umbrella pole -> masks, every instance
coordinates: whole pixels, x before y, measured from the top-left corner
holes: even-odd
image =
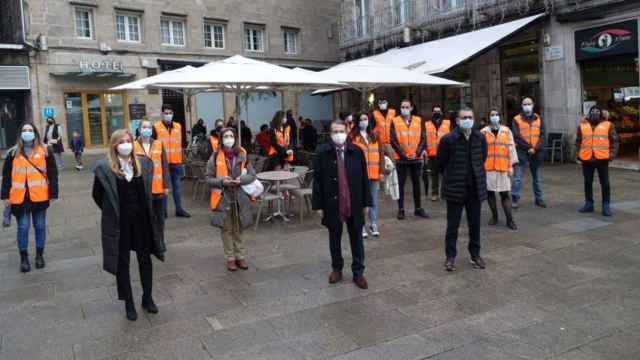
[[[239,119],[240,115],[240,97],[241,91],[239,90],[239,86],[236,87],[235,96],[235,119],[238,131],[238,136],[237,143],[241,146],[242,146],[241,137],[241,128]]]

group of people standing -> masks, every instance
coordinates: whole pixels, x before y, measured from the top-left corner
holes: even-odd
[[[531,169],[536,206],[545,207],[539,166],[544,152],[545,127],[541,117],[533,111],[532,98],[522,100],[522,112],[514,118],[511,128],[504,125],[496,108],[490,111],[488,125],[479,130],[473,110],[465,108],[458,111],[455,120],[444,118],[441,106],[434,106],[432,119],[424,121],[414,113],[413,104],[408,100],[401,101],[399,114],[382,98],[373,113],[344,114],[330,125],[330,141],[318,147],[314,161],[312,208],[322,213],[322,224],[328,228],[332,270],[328,281],[333,284],[341,281],[344,262],[341,251],[342,232],[345,224],[351,244],[353,281],[360,289],[369,288],[364,273],[365,253],[363,238],[381,236],[377,220],[378,194],[383,178],[397,175],[399,190],[397,219],[405,219],[404,187],[409,176],[413,185],[414,215],[419,218],[431,217],[421,205],[421,177],[432,201],[446,200],[447,224],[445,239],[445,270],[456,270],[458,230],[463,209],[468,221],[470,260],[474,268],[484,269],[487,265],[480,255],[481,203],[487,200],[492,215],[488,225],[498,224],[497,193],[500,197],[508,228],[516,230],[512,209],[518,207],[523,172],[526,167]],[[141,306],[148,313],[158,313],[152,294],[153,282],[152,255],[163,262],[166,250],[164,234],[168,194],[173,193],[176,217],[191,217],[182,207],[180,185],[183,170],[181,125],[174,121],[172,108],[164,105],[161,121],[141,121],[137,138],[124,128],[111,135],[107,156],[95,164],[92,197],[100,210],[104,270],[116,276],[118,299],[125,302],[126,318],[137,320],[129,273],[131,250],[136,252],[143,292]],[[50,123],[43,140],[34,124],[24,123],[16,146],[9,150],[4,163],[1,196],[17,220],[17,243],[21,259],[20,270],[29,273],[28,238],[32,220],[35,228],[36,248],[35,267],[45,268],[46,211],[51,201],[58,199],[58,167],[55,142],[47,141],[59,136]],[[227,270],[249,269],[242,231],[253,223],[252,197],[246,189],[256,182],[256,175],[245,149],[238,143],[236,130],[218,121],[209,137],[210,154],[206,169],[206,181],[210,188],[211,225],[220,228]],[[608,165],[617,152],[617,136],[605,110],[594,106],[579,124],[576,141],[578,158],[582,164],[585,183],[585,203],[580,212],[594,212],[592,183],[595,170],[599,174],[603,197],[602,215],[611,216]],[[268,133],[268,169],[286,169],[295,158],[289,115],[280,111],[274,115]]]

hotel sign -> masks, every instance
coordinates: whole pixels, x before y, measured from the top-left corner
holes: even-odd
[[[81,72],[86,73],[115,73],[117,74],[125,72],[125,68],[122,62],[110,59],[98,60],[81,59],[79,63],[80,68]]]
[[[575,32],[575,38],[576,60],[578,61],[620,55],[630,54],[637,55],[638,51],[638,24],[636,20],[622,22]]]

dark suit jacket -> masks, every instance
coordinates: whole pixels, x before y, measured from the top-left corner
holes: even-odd
[[[322,224],[331,229],[339,224],[338,213],[338,190],[337,155],[335,145],[330,143],[319,145],[314,162],[314,178],[312,200],[312,206],[314,210],[324,210]],[[356,226],[364,226],[363,208],[372,206],[373,202],[369,187],[367,168],[363,152],[356,146],[349,143],[346,148],[345,155],[345,166],[349,185],[351,201],[351,214]]]

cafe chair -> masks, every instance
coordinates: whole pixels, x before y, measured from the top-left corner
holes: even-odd
[[[294,198],[298,199],[299,205],[300,222],[303,223],[304,219],[305,205],[310,213],[311,211],[311,200],[313,184],[313,170],[307,170],[300,178],[301,185],[299,188],[290,190],[290,193]]]
[[[257,207],[257,211],[255,223],[255,229],[257,230],[261,219],[262,211],[266,203],[270,209],[272,207],[272,203],[280,199],[282,195],[276,194],[270,191],[273,186],[273,184],[267,182],[261,181],[265,189],[265,191],[261,195],[256,198]]]
[[[548,160],[549,158],[552,165],[554,164],[557,154],[559,157],[560,163],[564,163],[565,143],[565,134],[560,132],[548,132],[547,142],[544,148],[545,154],[549,154]]]

